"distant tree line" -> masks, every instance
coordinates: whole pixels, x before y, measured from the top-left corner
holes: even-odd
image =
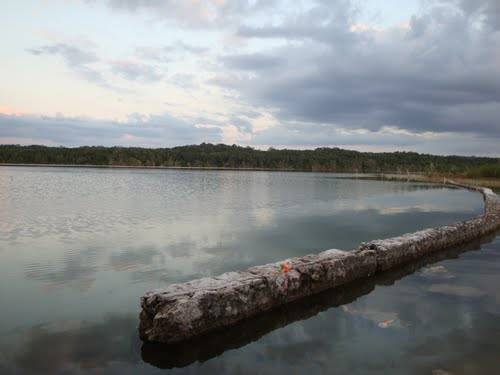
[[[495,163],[497,164],[487,164],[474,168],[469,168],[466,173],[466,176],[472,178],[499,178],[500,180],[500,163]]]
[[[335,148],[319,148],[312,150],[302,150],[276,149],[260,150],[235,145],[213,144],[203,144],[168,148],[108,147],[79,147],[75,148],[38,146],[0,145],[0,163],[25,164],[67,164],[72,165],[180,167],[223,168],[244,168],[313,171],[352,172],[395,172],[399,173],[416,172],[473,175],[487,174],[493,177],[500,177],[500,158],[452,156],[440,156],[410,152],[390,152],[378,153],[360,152]]]

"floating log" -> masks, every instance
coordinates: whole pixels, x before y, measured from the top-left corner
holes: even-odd
[[[466,244],[430,254],[415,261],[384,272],[380,272],[369,278],[357,280],[348,284],[321,292],[272,309],[268,311],[237,323],[229,329],[220,329],[177,343],[167,344],[144,341],[141,350],[141,357],[145,362],[162,369],[170,369],[178,367],[184,367],[195,362],[203,362],[220,355],[228,350],[237,349],[257,340],[275,330],[295,322],[310,318],[328,309],[350,303],[362,296],[369,294],[379,285],[388,286],[424,267],[444,260],[458,258],[462,253],[470,251],[479,251],[483,242],[490,242],[496,237],[493,232],[491,235],[474,240]]]
[[[210,277],[179,284],[173,284],[165,288],[148,292],[141,298],[141,307],[139,332],[142,340],[151,342],[172,343],[184,341],[215,330],[233,325],[255,315],[298,299],[391,269],[423,257],[433,252],[461,244],[483,236],[500,228],[500,200],[491,189],[461,185],[448,181],[447,183],[478,191],[484,196],[485,212],[474,218],[449,225],[419,231],[388,239],[371,241],[360,245],[358,249],[352,251],[328,250],[317,254],[294,258],[281,262],[253,267],[245,271],[230,272],[214,277]]]

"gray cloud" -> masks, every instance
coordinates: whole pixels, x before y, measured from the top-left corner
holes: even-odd
[[[479,155],[499,157],[498,145],[498,139],[485,136],[459,133],[442,133],[437,136],[407,132],[396,128],[385,128],[375,131],[347,131],[328,124],[304,123],[283,123],[278,126],[256,133],[251,140],[251,145],[276,145],[297,148],[311,148],[329,146],[343,147],[363,151],[387,151],[408,150],[420,152],[447,155],[451,154],[474,155]]]
[[[120,60],[118,61],[111,61],[110,64],[112,72],[118,75],[127,80],[132,81],[153,82],[161,80],[163,76],[161,72],[155,67],[150,65],[139,62],[126,60]]]
[[[176,73],[168,78],[168,82],[177,86],[184,89],[194,89],[199,87],[198,83],[197,83],[194,75],[192,74],[180,73]]]
[[[36,48],[26,50],[30,53],[37,56],[48,55],[60,56],[64,61],[66,65],[81,77],[86,80],[106,88],[123,91],[110,83],[105,77],[103,71],[107,70],[124,79],[130,81],[152,82],[160,80],[163,76],[157,67],[141,62],[130,60],[120,60],[106,61],[99,57],[93,49],[87,48],[73,44],[65,43],[57,43]]]
[[[238,0],[224,1],[212,0],[196,1],[174,0],[108,0],[107,3],[110,8],[117,11],[133,12],[133,13],[141,11],[151,13],[155,18],[173,21],[183,26],[199,28],[200,27],[227,26],[239,21],[246,16],[263,12],[277,4],[278,0]],[[86,0],[87,3],[95,3],[95,0]]]
[[[111,87],[109,85],[99,70],[93,64],[98,63],[99,59],[95,52],[78,46],[65,43],[54,43],[56,44],[47,45],[37,48],[33,48],[26,50],[30,53],[37,56],[44,55],[53,55],[62,57],[68,67],[69,67],[81,77],[90,82],[92,82],[105,87]]]
[[[235,116],[229,121],[230,124],[236,126],[241,132],[245,132],[248,133],[252,132],[252,126],[250,122],[244,118]]]
[[[287,123],[263,131],[256,134],[252,140],[253,143],[266,145],[275,144],[312,147],[326,145],[334,145],[338,146],[347,145],[351,146],[356,145],[390,146],[404,147],[414,146],[422,143],[423,140],[410,133],[404,134],[384,130],[359,133],[353,132],[346,132],[327,124],[307,124]]]
[[[414,132],[459,132],[480,134],[500,138],[500,66],[499,62],[500,34],[491,31],[495,25],[495,2],[449,1],[435,1],[421,14],[412,17],[409,28],[397,27],[380,31],[367,28],[360,31],[354,27],[356,10],[348,1],[331,2],[321,1],[306,13],[284,20],[279,26],[245,27],[239,28],[238,35],[256,38],[281,38],[299,41],[278,48],[254,61],[244,54],[233,56],[225,66],[233,70],[217,76],[209,82],[236,91],[248,104],[273,109],[282,123],[293,121],[330,126],[378,131],[385,126],[394,126]],[[278,70],[262,69],[267,56],[269,62],[275,56],[281,57],[288,62]],[[311,125],[295,132],[297,139],[319,128]],[[253,77],[236,74],[242,68],[255,71]]]
[[[28,49],[28,51],[35,55],[48,54],[57,55],[61,55],[66,61],[70,65],[74,65],[76,66],[96,62],[99,60],[94,52],[84,50],[78,47],[63,43],[55,43],[57,44],[43,46],[39,48]]]
[[[496,31],[500,30],[500,3],[496,0],[484,0],[480,1],[476,0],[444,0],[444,2],[452,2],[458,6],[466,13],[468,17],[474,17],[483,22],[488,27]]]
[[[205,47],[188,44],[181,41],[177,41],[177,42],[171,45],[161,47],[145,46],[140,46],[136,48],[135,52],[136,56],[142,59],[154,61],[163,63],[167,63],[172,61],[180,55],[191,54],[197,55],[202,54],[208,51],[209,49]]]
[[[177,41],[177,43],[170,47],[180,51],[185,52],[196,54],[206,53],[209,49],[205,47],[197,46],[182,42],[183,41]]]
[[[237,35],[249,38],[264,38],[292,40],[308,40],[333,45],[338,49],[348,48],[350,44],[357,42],[362,39],[362,35],[358,35],[350,32],[350,27],[354,22],[360,11],[351,0],[337,0],[333,1],[317,0],[311,8],[298,14],[292,14],[279,24],[268,24],[256,26],[241,25],[237,31]]]
[[[252,54],[232,55],[223,57],[221,60],[226,66],[233,69],[242,70],[255,70],[276,69],[281,67],[285,62],[285,61],[282,57],[274,56],[258,53],[254,53]]]
[[[115,145],[136,146],[172,146],[182,144],[189,144],[205,142],[220,142],[222,136],[220,128],[201,128],[166,114],[155,116],[131,116],[127,122],[122,123],[110,121],[80,118],[56,117],[22,116],[0,115],[0,143],[16,143],[31,144],[31,143],[72,146],[89,145],[96,145],[111,146]]]
[[[163,63],[167,63],[173,61],[172,54],[172,50],[168,47],[163,47],[139,46],[141,47],[136,47],[135,51],[135,55],[141,59],[154,61]]]

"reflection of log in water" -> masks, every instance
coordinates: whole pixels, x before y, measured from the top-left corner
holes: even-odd
[[[414,262],[405,265],[376,275],[367,279],[360,280],[284,305],[241,322],[228,329],[221,329],[193,339],[175,344],[164,344],[144,342],[142,348],[142,360],[154,366],[164,369],[187,366],[197,361],[203,362],[218,356],[228,350],[240,348],[259,339],[269,333],[292,323],[310,318],[328,309],[350,303],[374,290],[377,285],[391,285],[402,278],[413,273],[423,267],[443,260],[457,258],[462,253],[473,250],[479,250],[481,244],[491,242],[497,234],[493,234],[473,241],[461,246],[431,254]]]

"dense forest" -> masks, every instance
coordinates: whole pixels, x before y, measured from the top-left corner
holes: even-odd
[[[246,147],[202,143],[204,144],[167,148],[107,147],[79,147],[75,148],[38,146],[0,145],[0,163],[19,164],[58,164],[81,165],[118,166],[229,168],[275,169],[284,170],[352,172],[416,172],[479,175],[483,177],[500,177],[500,159],[496,158],[453,156],[440,156],[410,152],[375,153],[353,151],[336,148],[320,148],[309,150],[270,149],[265,151]]]

